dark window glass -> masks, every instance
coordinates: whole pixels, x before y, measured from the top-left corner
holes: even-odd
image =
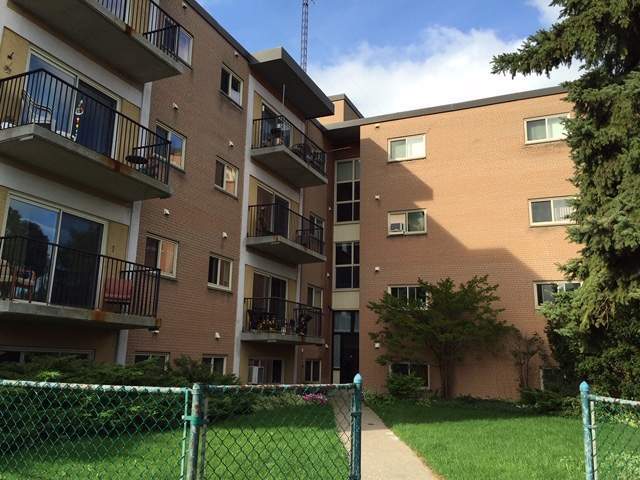
[[[342,222],[353,221],[353,203],[346,203],[344,204],[337,204],[337,212],[336,216],[337,218],[337,222]]]
[[[336,265],[352,265],[352,243],[337,243],[336,246]]]
[[[146,241],[145,258],[145,266],[153,268],[157,268],[158,264],[158,260],[159,248],[160,241],[158,239],[147,237]]]
[[[216,185],[222,188],[224,188],[225,185],[224,180],[225,168],[225,164],[219,161],[216,161],[215,182]]]
[[[225,93],[228,95],[229,93],[230,73],[224,69],[222,69],[221,74],[221,80],[220,89]]]
[[[219,262],[218,258],[213,257],[209,257],[209,267],[208,282],[213,284],[217,284],[218,282],[218,262]]]
[[[354,245],[353,249],[354,253],[353,264],[360,264],[360,255],[359,242],[355,242]]]
[[[353,205],[353,221],[359,221],[360,219],[360,204],[359,202],[355,202]]]
[[[353,199],[353,189],[351,183],[339,183],[337,187],[336,197],[338,202],[343,201],[349,201]]]
[[[352,288],[352,267],[336,267],[336,289],[345,288]]]
[[[356,200],[360,200],[360,183],[359,181],[354,183],[354,199]]]
[[[551,222],[552,220],[552,212],[551,201],[540,201],[531,203],[532,213],[532,223]]]
[[[396,375],[408,375],[409,373],[409,364],[405,363],[394,363],[396,364],[392,364],[391,369],[392,373]]]
[[[359,268],[360,267],[356,266],[354,267],[353,268],[353,282],[352,280],[353,287],[351,288],[359,288]]]
[[[20,361],[20,352],[16,351],[0,351],[0,363],[16,362],[16,363]]]

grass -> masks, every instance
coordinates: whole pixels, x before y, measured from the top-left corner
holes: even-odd
[[[480,479],[503,480],[544,480],[579,479],[584,477],[581,423],[579,418],[538,415],[524,411],[505,402],[434,402],[429,405],[399,402],[374,406],[375,410],[387,426],[424,459],[429,466],[447,480],[473,480]]]
[[[298,405],[261,410],[248,415],[232,417],[209,426],[206,435],[206,478],[267,478],[277,480],[297,478],[348,478],[348,464],[346,451],[337,433],[333,409],[329,406]],[[130,480],[146,479],[163,480],[178,480],[181,469],[182,429],[165,432],[133,436],[83,438],[78,441],[49,442],[45,440],[26,451],[0,453],[0,480],[88,479],[123,478]]]

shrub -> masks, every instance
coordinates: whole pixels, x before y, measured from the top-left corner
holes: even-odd
[[[424,380],[420,377],[411,374],[407,375],[390,374],[387,380],[387,388],[391,396],[398,399],[416,400],[422,396],[424,391]]]
[[[531,408],[538,413],[547,414],[556,414],[568,416],[575,416],[580,414],[580,400],[576,397],[565,396],[555,392],[546,390],[528,389],[521,389],[521,402],[523,405]]]

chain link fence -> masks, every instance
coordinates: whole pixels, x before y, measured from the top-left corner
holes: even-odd
[[[591,394],[587,383],[583,382],[580,387],[581,392],[586,474],[586,480],[640,480],[640,402],[622,399],[606,397]]]
[[[156,479],[160,480],[269,479],[360,479],[361,383],[335,385],[243,386],[195,385],[191,388],[168,388],[90,385],[0,380],[0,480],[35,479]]]

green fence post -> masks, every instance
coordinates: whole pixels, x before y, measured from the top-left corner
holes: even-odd
[[[187,480],[197,480],[198,476],[198,465],[200,444],[201,428],[204,423],[203,400],[203,386],[197,383],[193,385],[192,394],[192,402],[190,416],[186,417],[190,424],[189,447],[187,475]]]
[[[351,457],[350,480],[361,480],[361,435],[362,429],[361,425],[362,419],[362,391],[363,381],[361,375],[357,374],[354,379],[354,392],[352,400],[351,425]]]
[[[592,432],[593,426],[591,420],[590,388],[587,382],[583,381],[580,385],[580,391],[582,411],[583,434],[584,446],[586,480],[595,480],[593,451]]]

